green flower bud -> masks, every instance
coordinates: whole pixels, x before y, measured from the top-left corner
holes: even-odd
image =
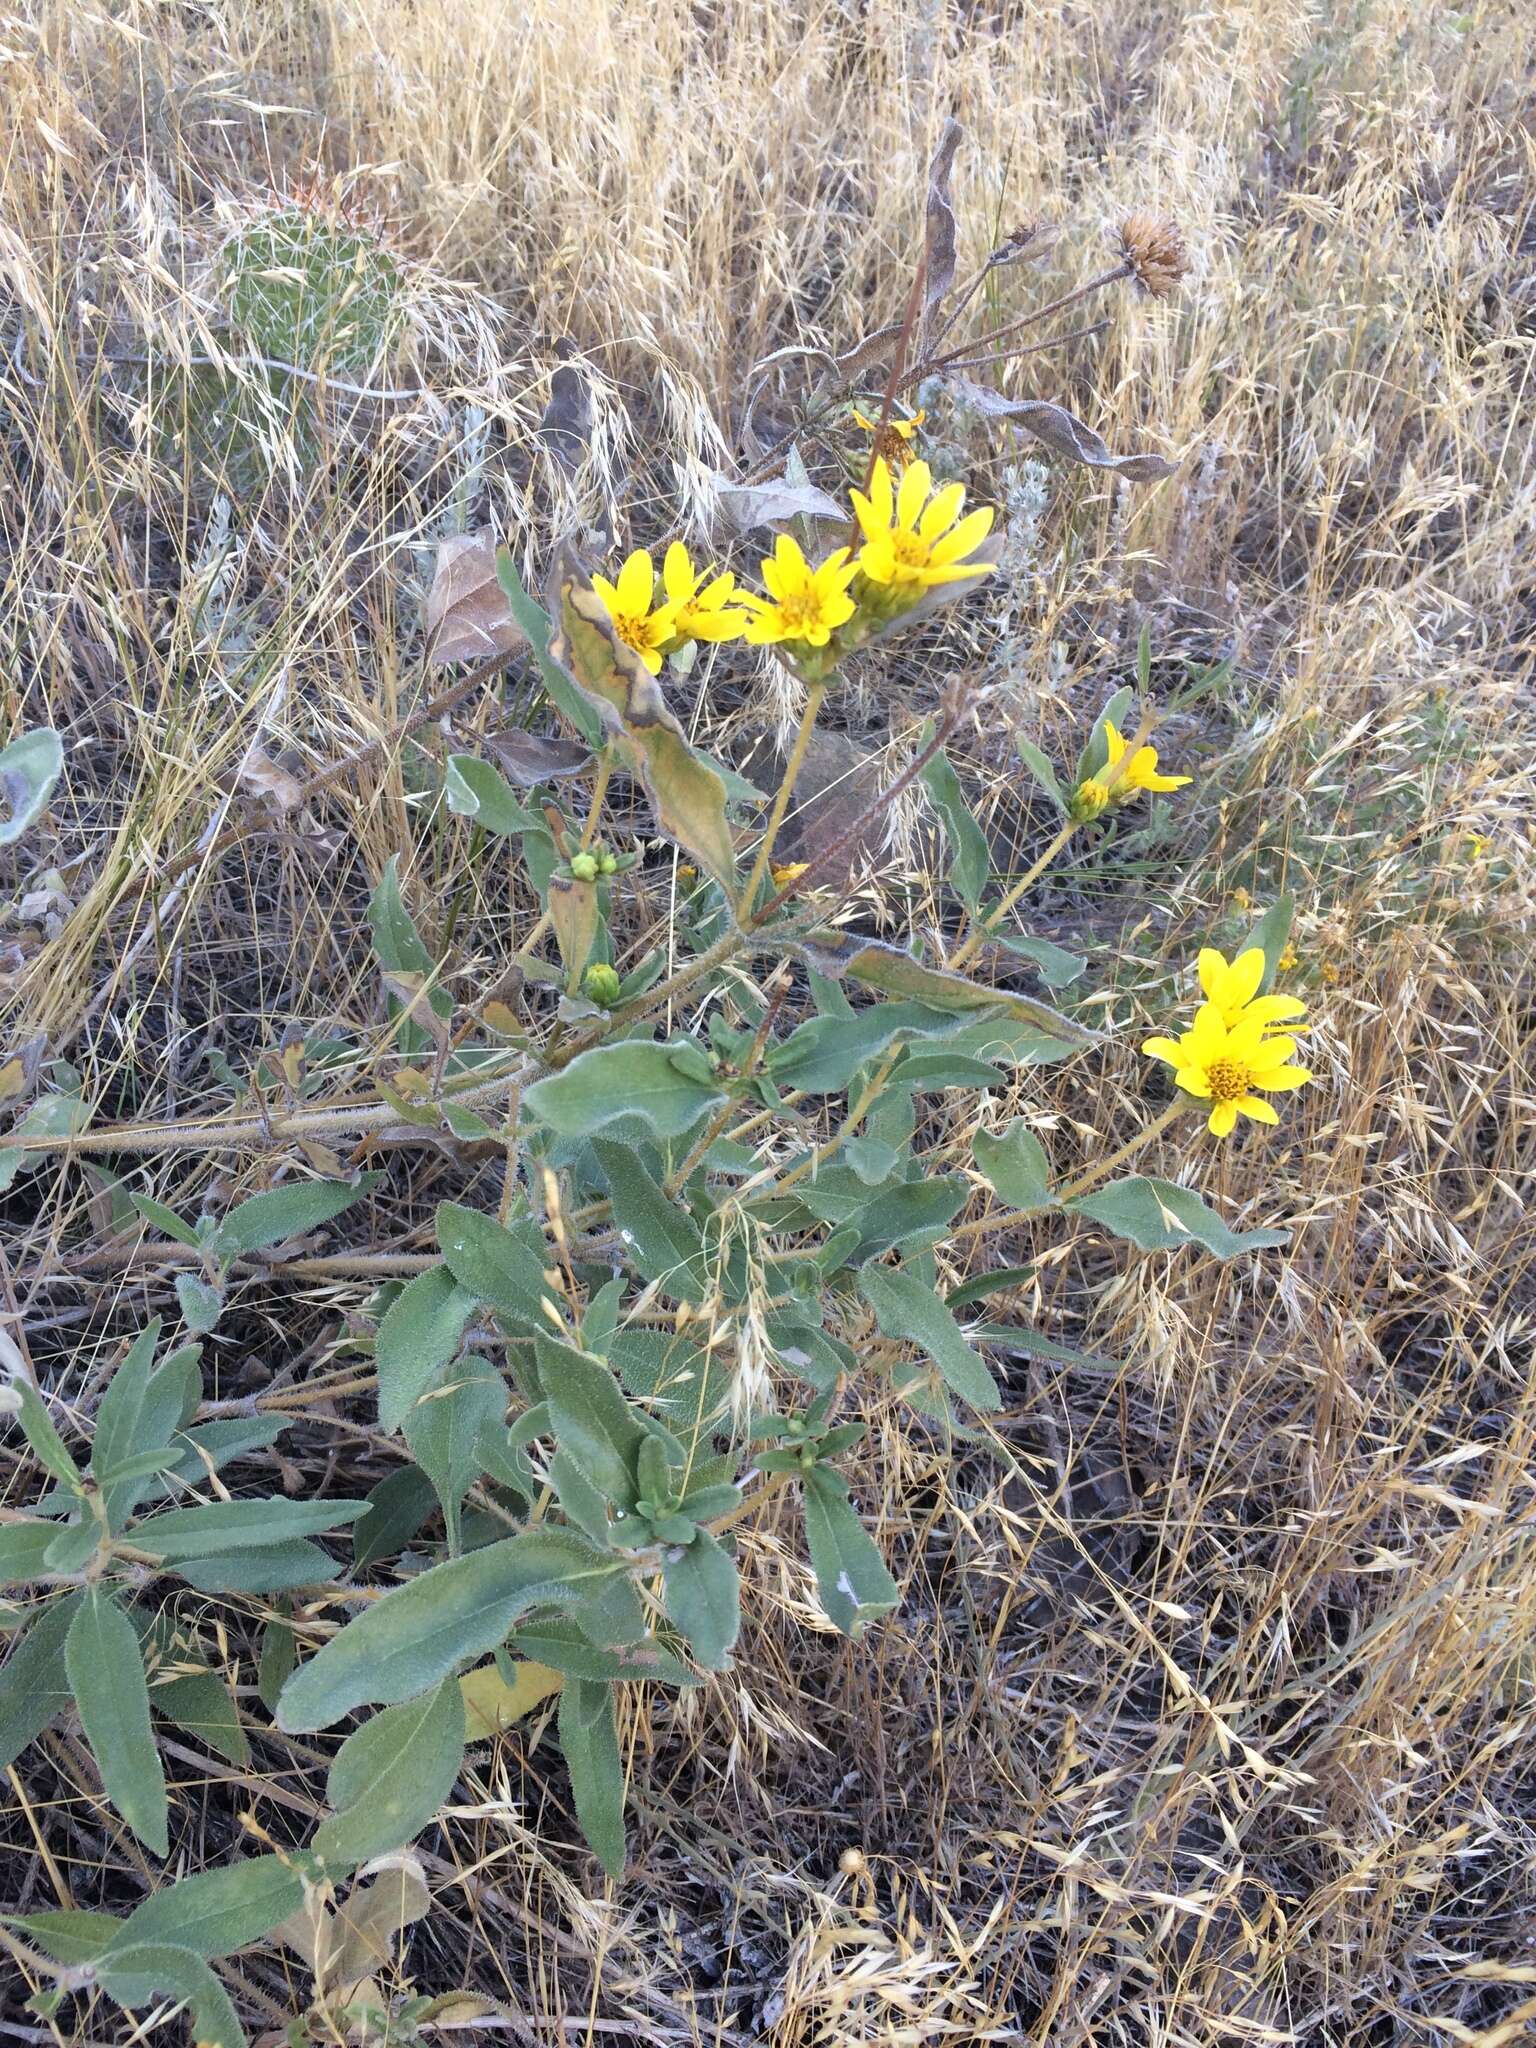
[[[604,876],[609,876],[616,872],[618,867],[618,861],[612,853],[605,850],[598,857],[598,863],[599,873]]]
[[[584,992],[591,1001],[603,1008],[611,1008],[619,999],[621,987],[620,977],[612,966],[600,963],[593,963],[586,968],[583,983]]]
[[[572,856],[569,864],[572,875],[576,880],[584,882],[595,882],[599,873],[599,864],[597,856],[589,852],[581,851]]]

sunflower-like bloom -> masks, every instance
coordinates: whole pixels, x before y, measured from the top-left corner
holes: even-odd
[[[854,422],[873,439],[875,453],[892,467],[901,471],[912,460],[914,452],[912,444],[918,430],[927,417],[924,408],[907,418],[891,416],[882,425],[878,418],[871,418],[856,407],[851,411]]]
[[[626,559],[615,583],[595,573],[591,584],[607,611],[618,639],[637,654],[652,676],[660,673],[664,652],[678,640],[678,605],[670,600],[655,606],[656,576],[648,551],[636,548]]]
[[[695,568],[684,543],[675,540],[668,548],[663,562],[662,581],[668,605],[672,608],[674,633],[679,644],[692,640],[719,642],[739,637],[747,629],[747,614],[733,598],[736,594],[734,575],[728,571],[711,576],[707,569]]]
[[[852,618],[857,608],[847,589],[857,570],[847,547],[839,548],[813,568],[792,536],[780,534],[772,557],[761,561],[761,575],[767,595],[761,597],[745,591],[738,593],[739,602],[750,610],[745,637],[751,644],[799,643],[816,649],[827,645],[833,632]]]
[[[924,588],[989,573],[993,564],[965,560],[991,531],[995,511],[981,506],[962,517],[965,489],[958,481],[934,489],[931,469],[925,461],[912,462],[897,485],[887,461],[876,459],[868,495],[856,489],[850,495],[864,539],[857,565],[870,584],[886,587],[905,604],[912,604]]]
[[[1242,1020],[1257,1021],[1265,1028],[1285,1020],[1289,1030],[1305,1028],[1301,1021],[1305,1018],[1305,1004],[1296,997],[1258,994],[1265,970],[1265,955],[1261,947],[1249,947],[1229,963],[1217,949],[1203,947],[1198,956],[1198,974],[1201,988],[1209,1005],[1214,1006],[1226,1027],[1234,1027]]]
[[[1218,1137],[1227,1137],[1235,1127],[1239,1113],[1264,1124],[1277,1124],[1279,1115],[1264,1095],[1299,1088],[1312,1078],[1310,1070],[1290,1063],[1297,1048],[1295,1038],[1282,1034],[1267,1037],[1264,1018],[1243,1013],[1234,1027],[1227,1025],[1216,1002],[1202,1004],[1192,1027],[1176,1040],[1156,1035],[1143,1043],[1142,1052],[1171,1066],[1178,1089],[1211,1105],[1207,1128]]]

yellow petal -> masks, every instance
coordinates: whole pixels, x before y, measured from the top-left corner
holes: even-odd
[[[1222,1002],[1228,970],[1227,962],[1220,952],[1212,948],[1201,948],[1198,957],[1198,976],[1201,988],[1208,1000],[1218,1003]]]
[[[939,488],[922,512],[918,524],[919,535],[926,541],[933,542],[950,527],[959,516],[964,500],[964,486],[957,481]]]
[[[974,551],[991,531],[994,519],[994,509],[989,506],[975,508],[963,518],[932,547],[932,558],[935,563],[945,565],[959,561]]]
[[[692,565],[687,548],[681,541],[674,541],[668,546],[663,565],[663,585],[668,598],[677,603],[684,603],[694,594],[699,578]]]
[[[1212,1091],[1207,1075],[1202,1066],[1185,1066],[1179,1068],[1175,1075],[1176,1086],[1184,1092],[1198,1098],[1209,1098]]]
[[[1154,1036],[1143,1042],[1140,1049],[1143,1054],[1177,1066],[1182,1063],[1182,1054],[1177,1042],[1165,1036]]]
[[[616,617],[620,609],[618,590],[612,582],[600,573],[594,573],[592,577],[592,587],[604,605],[611,617]]]
[[[882,519],[873,503],[863,492],[855,488],[850,490],[850,498],[858,524],[867,538],[873,541],[889,531],[889,518]]]
[[[650,554],[642,549],[636,549],[627,557],[617,580],[617,595],[620,612],[626,616],[639,617],[649,612],[654,593],[655,577]]]
[[[1239,1111],[1253,1120],[1264,1124],[1275,1125],[1279,1124],[1279,1116],[1272,1106],[1257,1096],[1250,1094],[1239,1099],[1236,1106]]]
[[[1230,1135],[1236,1124],[1238,1111],[1236,1102],[1226,1101],[1215,1104],[1207,1121],[1210,1132],[1220,1138]]]
[[[1267,995],[1254,998],[1245,1008],[1245,1017],[1258,1020],[1267,1024],[1283,1019],[1300,1020],[1306,1016],[1306,1004],[1298,998],[1279,995]]]
[[[809,566],[797,541],[789,534],[780,534],[776,541],[774,558],[781,572],[788,579],[804,579],[809,573]]]
[[[1253,1074],[1252,1085],[1267,1092],[1287,1091],[1301,1087],[1313,1079],[1312,1071],[1300,1066],[1286,1066]]]
[[[855,407],[852,411],[852,416],[856,424],[866,432],[873,433],[877,431],[877,422]]]
[[[902,528],[913,529],[924,504],[930,493],[932,482],[931,469],[926,461],[919,460],[912,463],[903,475],[896,501],[897,521]]]
[[[1224,1000],[1230,1003],[1246,1004],[1258,993],[1265,969],[1265,955],[1260,947],[1252,947],[1241,954],[1232,962]]]
[[[869,487],[869,501],[877,523],[877,530],[887,530],[892,524],[895,498],[893,481],[890,469],[884,458],[879,458],[874,464]]]

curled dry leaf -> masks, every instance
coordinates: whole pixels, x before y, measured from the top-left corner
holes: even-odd
[[[551,376],[551,398],[540,422],[539,436],[565,470],[573,473],[579,468],[591,438],[593,411],[589,381],[577,365],[581,360],[579,351],[573,341],[562,337],[554,350],[561,363]]]
[[[286,813],[297,807],[304,796],[302,779],[282,759],[275,759],[259,747],[254,747],[247,755],[239,770],[238,785],[242,793],[265,802],[279,812]]]
[[[481,745],[511,782],[528,789],[581,773],[589,766],[593,758],[591,749],[580,742],[533,734],[511,729],[485,736]]]
[[[513,615],[498,576],[496,536],[487,528],[476,534],[454,536],[440,543],[433,580],[423,613],[431,663],[440,666],[510,653],[526,643],[526,637]]]
[[[930,166],[926,215],[922,329],[919,354],[925,353],[937,325],[940,309],[954,282],[957,258],[957,228],[949,190],[956,151],[964,131],[952,117],[947,122]]]
[[[1154,482],[1173,474],[1176,464],[1155,454],[1116,456],[1099,435],[1060,404],[1044,400],[1012,399],[955,374],[946,379],[964,403],[986,417],[1003,419],[1024,428],[1056,453],[1078,463],[1117,474],[1133,482]]]
[[[710,479],[723,509],[743,534],[755,527],[779,525],[800,516],[847,524],[847,509],[823,490],[808,481],[795,481],[786,476],[757,484],[737,483],[717,474]]]

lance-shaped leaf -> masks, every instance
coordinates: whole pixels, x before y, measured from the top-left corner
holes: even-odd
[[[289,1679],[280,1698],[278,1721],[287,1732],[309,1732],[329,1725],[363,1703],[391,1704],[414,1697],[447,1676],[457,1664],[497,1647],[519,1615],[533,1605],[573,1600],[617,1568],[577,1536],[542,1528],[494,1543],[423,1572],[362,1611]]]
[[[583,1476],[609,1500],[628,1510],[636,1503],[638,1454],[647,1434],[606,1363],[550,1337],[536,1338],[540,1377],[561,1451],[575,1462]]]
[[[467,1322],[476,1307],[474,1295],[459,1285],[447,1263],[413,1276],[393,1301],[381,1321],[375,1342],[380,1426],[389,1432],[399,1428],[415,1402],[427,1391],[442,1368],[458,1354]]]
[[[58,1909],[29,1915],[6,1915],[7,1924],[32,1939],[50,1958],[66,1967],[94,1961],[116,1938],[124,1922],[115,1916],[87,1910]]]
[[[484,1358],[469,1356],[444,1371],[441,1384],[428,1390],[403,1417],[403,1432],[418,1466],[429,1475],[442,1505],[450,1554],[459,1553],[461,1507],[465,1495],[486,1469],[479,1450],[483,1438],[505,1422],[507,1388],[493,1365]]]
[[[719,1670],[726,1666],[740,1630],[740,1602],[738,1572],[733,1557],[709,1531],[701,1528],[686,1546],[668,1551],[663,1565],[667,1614],[688,1640],[696,1661],[707,1670]]]
[[[976,1409],[990,1411],[1000,1408],[1000,1397],[984,1361],[965,1338],[947,1307],[934,1289],[904,1269],[868,1266],[861,1271],[859,1285],[885,1337],[916,1344],[932,1361],[951,1390]]]
[[[254,1195],[231,1209],[213,1236],[212,1249],[218,1257],[229,1258],[262,1250],[308,1232],[333,1219],[366,1195],[382,1177],[377,1171],[361,1175],[355,1183],[328,1181],[298,1182]]]
[[[773,1080],[783,1087],[805,1093],[837,1093],[848,1087],[857,1071],[895,1042],[928,1041],[941,1042],[959,1028],[956,1017],[917,1003],[893,1001],[868,1006],[845,1014],[826,1014],[809,1019],[769,1050],[764,1063]]]
[[[98,1960],[96,1982],[121,2005],[132,2008],[166,1995],[186,2001],[190,2009],[198,2048],[247,2048],[247,2039],[225,1989],[206,1961],[189,1948],[166,1943],[136,1943],[112,1948]]]
[[[967,804],[958,776],[946,753],[941,748],[920,773],[922,782],[942,821],[949,852],[949,877],[969,909],[976,910],[989,877],[991,858],[988,841]],[[923,734],[919,745],[926,746],[932,737],[931,726]]]
[[[85,1732],[109,1798],[145,1846],[162,1858],[168,1851],[168,1803],[166,1786],[151,1728],[148,1690],[137,1633],[125,1613],[99,1585],[89,1591],[73,1618],[65,1644],[66,1668]]]
[[[549,654],[597,708],[624,761],[647,791],[660,830],[691,852],[705,870],[729,892],[736,878],[733,838],[726,817],[726,791],[720,776],[694,753],[676,716],[668,709],[658,681],[635,653],[618,639],[603,603],[566,554],[557,561],[551,584],[550,616],[555,623]]]
[[[609,1189],[614,1221],[625,1240],[637,1268],[646,1279],[656,1281],[670,1298],[702,1304],[707,1291],[707,1264],[701,1231],[689,1212],[665,1195],[635,1150],[609,1139],[593,1138],[593,1150]]]
[[[1068,1209],[1086,1215],[1145,1250],[1164,1250],[1197,1243],[1223,1261],[1247,1252],[1281,1247],[1289,1243],[1288,1231],[1265,1228],[1235,1234],[1196,1192],[1159,1178],[1132,1176],[1112,1182],[1065,1205]]]
[[[855,936],[818,931],[805,942],[805,956],[817,971],[836,979],[849,979],[886,994],[950,1012],[997,1010],[1062,1042],[1083,1047],[1101,1042],[1100,1035],[1061,1015],[1050,1006],[1013,991],[990,988],[958,974],[923,964],[906,951]]]
[[[332,1763],[327,1781],[327,1798],[337,1811],[319,1826],[312,1845],[331,1870],[357,1866],[413,1840],[449,1796],[461,1765],[465,1738],[465,1712],[458,1681],[450,1676],[420,1698],[384,1709],[347,1738]]]
[[[957,259],[957,230],[950,190],[955,155],[963,134],[960,124],[950,117],[946,123],[929,169],[925,229],[923,296],[920,355],[925,355],[937,334],[942,303],[953,285]]]
[[[1026,1211],[1049,1206],[1050,1161],[1046,1151],[1022,1118],[1013,1120],[999,1136],[978,1130],[973,1137],[973,1148],[977,1164],[999,1196],[1010,1208]]]
[[[83,1593],[71,1593],[47,1606],[30,1621],[14,1643],[0,1672],[0,1769],[6,1768],[70,1701],[71,1691],[64,1649],[72,1624],[84,1601]]]
[[[1260,993],[1268,993],[1273,987],[1280,961],[1289,939],[1294,915],[1295,899],[1293,894],[1286,892],[1279,896],[1258,921],[1241,945],[1239,952],[1259,947],[1265,955],[1265,970],[1260,985]]]
[[[123,1924],[118,1944],[169,1943],[209,1960],[230,1955],[264,1938],[303,1903],[303,1880],[290,1859],[268,1855],[246,1859],[168,1884],[138,1905]]]
[[[514,1218],[510,1228],[478,1211],[457,1204],[442,1203],[436,1213],[436,1234],[448,1268],[458,1285],[511,1321],[543,1330],[548,1325],[539,1305],[552,1291],[544,1276],[544,1243],[541,1225],[528,1212]]]
[[[367,1510],[367,1500],[304,1500],[265,1498],[236,1501],[219,1501],[193,1507],[169,1510],[138,1523],[133,1530],[133,1546],[168,1561],[219,1556],[241,1550],[266,1549],[353,1522]]]
[[[576,1678],[568,1679],[560,1695],[558,1734],[570,1777],[572,1795],[582,1832],[609,1877],[616,1880],[622,1875],[625,1858],[624,1809],[624,1774],[614,1724],[611,1688]]]
[[[899,1591],[878,1549],[850,1504],[847,1483],[832,1468],[818,1463],[805,1476],[804,1515],[808,1545],[823,1606],[836,1627],[847,1635],[855,1635],[866,1621],[891,1610],[899,1601]]]
[[[1082,465],[1115,473],[1133,482],[1154,482],[1173,474],[1176,464],[1155,454],[1115,456],[1101,437],[1062,405],[1037,399],[1010,399],[953,372],[945,378],[965,404],[987,417],[1004,419],[1025,429],[1057,454]]]
[[[519,837],[528,832],[543,833],[546,829],[544,822],[522,804],[499,771],[489,763],[469,754],[450,754],[445,767],[444,796],[448,809],[456,815],[468,817],[496,836]]]

